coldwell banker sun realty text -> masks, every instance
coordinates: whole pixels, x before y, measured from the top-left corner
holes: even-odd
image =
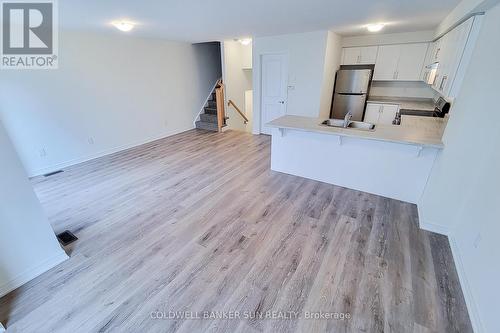
[[[58,25],[57,4],[55,0],[24,1],[8,0],[0,0],[1,10],[0,15],[2,32],[1,33],[1,58],[0,69],[56,69],[58,66]]]

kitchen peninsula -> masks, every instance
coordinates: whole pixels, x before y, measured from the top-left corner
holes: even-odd
[[[428,117],[402,116],[401,126],[379,124],[371,131],[349,128],[330,127],[322,124],[325,119],[287,115],[274,120],[267,124],[272,130],[272,145],[271,166],[273,170],[329,183],[413,203],[417,203],[422,193],[439,150],[444,147],[442,137],[447,119]]]

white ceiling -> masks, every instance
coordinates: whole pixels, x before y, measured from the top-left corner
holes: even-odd
[[[118,19],[128,19],[138,23],[132,34],[148,37],[154,37],[195,42],[217,40],[248,36],[261,36],[329,29],[348,36],[368,34],[363,25],[376,22],[388,22],[382,33],[406,32],[433,29],[461,0],[281,0],[124,0],[59,0],[59,19],[62,28],[77,30],[92,30],[103,31],[115,29],[108,23]]]

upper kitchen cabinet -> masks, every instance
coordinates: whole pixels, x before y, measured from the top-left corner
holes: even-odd
[[[461,84],[461,68],[464,72],[466,67],[467,49],[472,50],[474,42],[472,37],[473,31],[474,20],[479,20],[479,17],[472,17],[447,33],[436,41],[434,56],[432,60],[434,64],[438,64],[435,77],[432,87],[442,95],[449,98],[455,97]]]
[[[407,44],[401,45],[401,49],[397,73],[397,80],[404,81],[419,81],[425,58],[429,44],[427,43],[417,43],[415,44]]]
[[[369,46],[365,47],[353,47],[343,48],[342,59],[342,65],[346,65],[369,64],[375,64],[377,58],[378,46]]]
[[[384,45],[379,47],[379,50],[375,65],[373,80],[396,80],[396,73],[398,69],[398,65],[400,54],[400,45]]]
[[[379,47],[379,51],[375,65],[373,80],[390,81],[417,81],[421,80],[421,74],[428,48],[428,43],[414,43],[410,44],[384,45]]]

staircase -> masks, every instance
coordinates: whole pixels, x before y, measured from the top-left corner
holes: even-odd
[[[204,107],[204,113],[201,113],[198,121],[195,122],[196,128],[216,132],[221,131],[223,127],[226,127],[226,119],[224,109],[224,86],[220,80]],[[221,121],[219,126],[219,118],[217,117],[221,117]],[[218,97],[220,99],[219,104],[217,102]],[[218,115],[218,105],[220,109]]]

